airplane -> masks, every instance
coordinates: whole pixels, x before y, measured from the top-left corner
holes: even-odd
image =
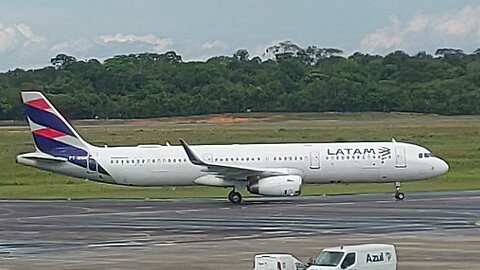
[[[34,140],[35,152],[21,154],[16,157],[16,162],[43,170],[84,179],[111,184],[137,186],[193,186],[198,185],[231,188],[228,198],[231,203],[239,205],[242,201],[240,190],[245,188],[252,194],[283,197],[300,196],[302,184],[343,183],[395,183],[395,198],[402,201],[405,197],[400,187],[401,182],[422,180],[438,176],[448,172],[449,166],[445,161],[435,156],[426,148],[413,144],[393,141],[387,142],[305,143],[207,145],[190,146],[181,138],[179,146],[169,145],[140,145],[132,147],[99,147],[88,144],[40,91],[26,91],[21,93],[26,110],[27,120]]]

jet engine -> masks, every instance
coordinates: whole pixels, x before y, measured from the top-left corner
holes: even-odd
[[[263,178],[251,183],[248,187],[248,191],[253,194],[268,196],[299,196],[301,193],[302,177],[298,175],[286,175],[282,176],[275,176]]]

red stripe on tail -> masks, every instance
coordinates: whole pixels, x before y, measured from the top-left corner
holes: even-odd
[[[42,136],[47,138],[52,139],[60,137],[67,135],[65,133],[48,128],[44,128],[42,129],[41,129],[33,131],[34,134]]]
[[[51,108],[50,107],[48,104],[44,99],[40,98],[40,99],[31,100],[25,103],[26,104],[33,107],[43,110],[47,110]]]

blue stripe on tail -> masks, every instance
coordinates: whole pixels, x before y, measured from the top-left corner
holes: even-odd
[[[41,110],[31,106],[25,105],[27,114],[31,121],[39,125],[43,126],[65,133],[74,137],[77,137],[71,129],[58,117],[50,112]]]
[[[87,160],[86,160],[88,153],[84,150],[61,142],[44,137],[39,135],[33,134],[33,136],[35,143],[39,149],[41,151],[47,154],[57,157],[62,157],[68,159],[68,161],[81,167],[86,168],[87,166]],[[82,157],[80,160],[76,157]]]

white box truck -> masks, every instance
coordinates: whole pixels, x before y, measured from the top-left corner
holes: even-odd
[[[309,266],[307,270],[397,270],[397,259],[395,247],[393,245],[383,244],[367,244],[363,245],[342,246],[324,249],[316,259],[313,265]]]
[[[290,254],[259,254],[255,256],[254,266],[254,270],[304,270],[306,269],[305,265],[294,256]]]

